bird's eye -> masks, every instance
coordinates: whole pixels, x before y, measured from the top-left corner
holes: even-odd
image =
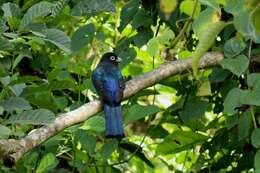
[[[115,56],[112,56],[111,55],[110,60],[114,61],[116,59]]]

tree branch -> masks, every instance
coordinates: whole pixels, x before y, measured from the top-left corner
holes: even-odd
[[[9,166],[13,166],[20,157],[25,153],[31,149],[39,145],[46,140],[51,137],[62,131],[66,128],[76,124],[84,121],[90,117],[101,111],[102,104],[99,100],[95,100],[85,104],[82,106],[70,112],[64,113],[60,115],[55,119],[53,123],[43,126],[33,131],[23,138],[18,140],[12,139],[0,140],[0,157],[4,159],[4,163]],[[163,64],[159,67],[149,72],[139,76],[131,80],[126,83],[126,87],[124,91],[124,99],[125,99],[135,94],[139,91],[145,88],[149,87],[162,80],[170,76],[181,73],[189,71],[192,69],[192,59],[191,58],[183,60],[168,62]],[[223,54],[218,52],[211,52],[205,54],[201,60],[200,67],[201,69],[208,68],[218,65],[219,61],[223,59]]]

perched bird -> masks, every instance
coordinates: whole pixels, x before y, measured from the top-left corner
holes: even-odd
[[[92,81],[96,90],[98,94],[102,100],[104,105],[104,109],[106,124],[106,138],[124,138],[124,133],[122,119],[122,113],[121,102],[123,95],[123,91],[125,87],[124,81],[124,77],[122,75],[118,65],[121,61],[121,57],[120,59],[115,53],[109,52],[103,55],[100,62],[92,74]]]

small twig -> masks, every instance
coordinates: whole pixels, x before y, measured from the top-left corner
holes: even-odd
[[[193,8],[192,14],[189,18],[185,23],[182,29],[177,36],[173,41],[171,46],[173,47],[177,46],[176,45],[183,36],[183,35],[187,29],[191,22],[194,16],[196,9],[196,5],[197,7],[198,0],[195,0],[195,2]]]
[[[253,106],[250,106],[249,110],[250,108],[250,114],[251,114],[254,127],[256,130],[258,128],[257,125],[254,113],[253,108]]]

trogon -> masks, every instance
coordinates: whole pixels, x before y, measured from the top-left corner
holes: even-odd
[[[112,52],[108,52],[103,55],[99,63],[92,73],[92,81],[95,88],[98,94],[103,101],[106,125],[106,130],[105,134],[106,138],[120,138],[120,139],[124,137],[124,133],[122,119],[122,110],[121,103],[123,95],[123,91],[125,87],[124,79],[118,66],[122,59],[116,55],[116,54]]]

